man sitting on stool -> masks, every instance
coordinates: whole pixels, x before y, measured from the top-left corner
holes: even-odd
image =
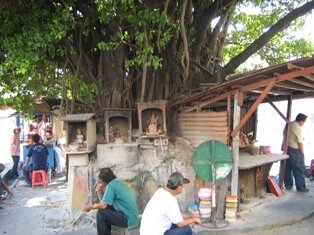
[[[41,137],[37,134],[35,134],[31,136],[34,143],[34,144],[30,146],[29,151],[27,157],[26,163],[23,168],[23,173],[26,184],[25,186],[30,187],[31,187],[31,184],[30,173],[35,170],[43,170],[47,171],[48,169],[47,158],[48,160],[48,151],[47,147],[43,144],[39,143]],[[29,164],[31,158],[32,158],[32,162],[33,163]]]

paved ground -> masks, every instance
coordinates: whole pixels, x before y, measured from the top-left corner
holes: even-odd
[[[11,183],[11,187],[14,194],[13,198],[7,198],[2,205],[3,209],[0,210],[0,234],[17,235],[24,234],[41,235],[45,234],[50,235],[54,234],[63,235],[87,235],[96,234],[95,225],[94,214],[88,213],[83,213],[82,217],[71,218],[67,204],[66,185],[65,176],[53,178],[48,188],[38,187],[34,189],[23,186],[23,180],[17,180]],[[314,181],[308,181],[307,184],[311,192],[303,193],[296,192],[295,189],[290,191],[285,191],[283,196],[277,198],[271,194],[266,194],[264,199],[256,199],[248,204],[241,204],[241,210],[238,214],[237,220],[228,223],[225,221],[219,221],[215,224],[209,223],[193,227],[194,232],[199,235],[214,234],[252,234],[252,230],[259,234],[282,234],[280,233],[265,233],[265,231],[272,231],[272,229],[297,223],[311,217],[314,213]],[[125,230],[115,230],[114,235],[123,235]]]
[[[10,186],[13,193],[13,197],[5,199],[2,205],[3,209],[0,210],[0,234],[17,235],[26,234],[39,235],[48,234],[46,235],[59,234],[80,234],[84,235],[93,234],[97,234],[92,223],[91,225],[91,220],[87,219],[89,217],[82,218],[76,225],[74,222],[76,218],[72,218],[70,215],[67,204],[67,196],[65,176],[53,178],[53,179],[46,189],[41,186],[35,187],[34,189],[24,186],[24,181],[20,179],[13,181]]]
[[[311,191],[304,193],[298,192],[294,189],[288,191],[284,191],[284,195],[280,197],[276,197],[271,194],[266,194],[264,199],[256,199],[252,202],[246,205],[244,204],[240,204],[240,209],[242,206],[242,211],[239,212],[237,220],[227,223],[228,224],[222,222],[217,224],[216,228],[211,224],[206,225],[211,228],[197,227],[195,231],[200,235],[209,234],[215,230],[215,234],[252,234],[251,231],[256,231],[256,235],[259,231],[264,231],[297,223],[309,218],[313,218],[314,212],[314,181],[309,181],[307,178],[307,186]],[[268,233],[272,235],[276,233]],[[266,234],[265,232],[260,234]]]

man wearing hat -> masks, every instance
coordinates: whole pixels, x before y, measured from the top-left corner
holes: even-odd
[[[178,172],[173,172],[169,177],[166,187],[158,189],[148,203],[145,208],[142,217],[140,231],[140,235],[192,235],[192,231],[189,225],[194,224],[200,224],[202,219],[197,215],[185,215],[181,213],[179,207],[178,202],[175,196],[179,195],[183,190],[183,185],[190,182],[188,179],[184,178],[182,174]]]

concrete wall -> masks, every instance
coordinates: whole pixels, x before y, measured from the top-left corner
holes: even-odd
[[[72,156],[70,162],[69,175],[69,197],[72,217],[76,217],[82,207],[87,201],[91,202],[101,198],[101,195],[97,195],[95,188],[98,178],[98,172],[99,168],[106,167],[112,168],[117,177],[127,183],[136,196],[139,212],[142,213],[149,200],[157,189],[166,185],[168,177],[171,173],[178,171],[182,173],[185,177],[190,179],[190,184],[185,185],[183,193],[177,197],[182,211],[187,211],[190,204],[198,200],[197,193],[200,181],[195,177],[195,173],[192,167],[192,155],[195,148],[192,143],[182,137],[177,138],[170,138],[167,145],[160,145],[168,141],[153,141],[146,139],[142,140],[137,143],[125,144],[98,144],[96,155],[90,154],[90,157],[78,156]],[[218,192],[217,194],[218,214],[216,218],[223,218],[224,208],[224,200],[230,180],[229,177],[224,183],[217,185]]]
[[[97,159],[94,166],[97,174],[97,169],[103,167],[111,167],[118,178],[123,180],[128,183],[136,195],[139,209],[142,212],[148,201],[156,190],[157,188],[165,186],[169,175],[175,171],[179,171],[192,181],[190,184],[185,186],[185,190],[178,198],[182,210],[187,210],[189,203],[193,202],[195,198],[195,174],[191,165],[191,160],[194,147],[187,141],[181,138],[169,140],[167,146],[156,145],[156,143],[167,143],[164,141],[157,141],[157,142],[145,140],[139,143],[125,144],[107,144],[97,145]]]

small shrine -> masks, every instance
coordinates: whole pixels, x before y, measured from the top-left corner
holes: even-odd
[[[89,165],[90,158],[92,154],[96,149],[96,118],[95,114],[91,113],[87,113],[85,114],[74,114],[66,115],[63,119],[66,129],[66,137],[67,143],[66,150],[66,154],[68,162],[67,167],[68,193],[69,208],[70,212],[73,217],[79,213],[83,205],[84,205],[89,194],[88,183],[88,170],[87,166]]]
[[[66,131],[66,136],[68,151],[79,151],[87,150],[85,151],[91,150],[91,151],[95,150],[96,146],[96,125],[95,114],[89,113],[91,114],[73,114],[67,115],[62,119],[65,123]]]
[[[137,172],[137,168],[133,169],[132,167],[136,166],[138,162],[138,143],[135,141],[132,142],[132,111],[135,109],[109,108],[104,109],[105,135],[105,143],[101,143],[97,144],[97,164],[99,168],[103,167],[114,166],[119,166],[123,170],[123,174],[129,175]],[[123,178],[121,174],[119,176]]]
[[[139,124],[139,130],[141,135],[143,136],[152,137],[167,136],[167,125],[166,121],[167,121],[166,115],[167,101],[165,100],[158,100],[160,101],[155,101],[143,103],[137,103],[137,107]]]
[[[104,109],[105,127],[105,140],[109,143],[116,143],[120,144],[125,143],[130,143],[132,138],[131,139],[132,127],[132,109],[131,109],[109,108],[108,109]]]

